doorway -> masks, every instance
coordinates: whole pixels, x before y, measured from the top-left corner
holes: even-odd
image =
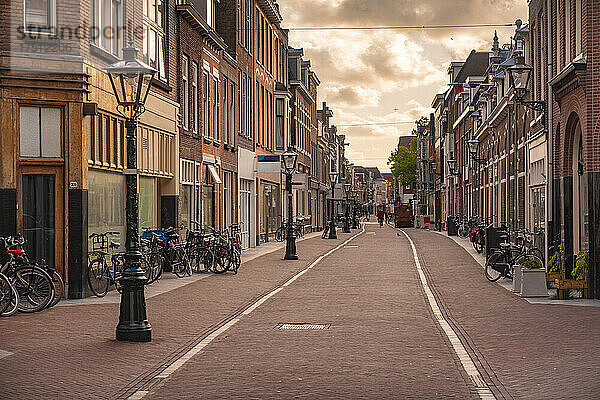
[[[29,167],[22,170],[20,176],[19,204],[20,208],[18,215],[18,227],[25,240],[24,248],[32,261],[44,259],[49,265],[53,265],[64,276],[64,252],[65,244],[63,238],[63,219],[64,213],[62,169],[58,168],[35,168]]]

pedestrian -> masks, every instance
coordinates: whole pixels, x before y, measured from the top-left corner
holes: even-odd
[[[380,209],[377,214],[378,221],[381,227],[383,226],[384,218],[384,214],[383,210]]]

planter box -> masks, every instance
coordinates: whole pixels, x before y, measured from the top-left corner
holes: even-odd
[[[513,270],[512,291],[515,293],[520,293],[521,291],[522,272],[522,268],[520,265],[516,265]]]
[[[549,282],[555,282],[555,280],[560,279],[562,279],[561,280],[565,278],[563,273],[557,272],[552,272],[554,273],[547,272],[546,275],[546,281]]]
[[[572,289],[578,289],[582,290],[583,298],[588,298],[588,286],[586,280],[562,279],[556,279],[555,282],[556,287],[559,300],[560,299],[564,299],[568,297],[568,291]]]
[[[546,271],[543,269],[534,269],[522,268],[521,287],[520,293],[521,297],[548,297],[548,294],[546,282]]]

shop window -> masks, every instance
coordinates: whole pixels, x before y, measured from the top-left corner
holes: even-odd
[[[20,154],[22,157],[45,158],[58,158],[62,157],[61,134],[62,130],[61,117],[61,110],[57,108],[31,107],[20,107]]]
[[[140,228],[146,227],[150,227],[154,228],[157,227],[156,214],[156,201],[157,197],[156,186],[156,179],[147,177],[139,177],[139,224]]]
[[[88,233],[103,233],[107,231],[118,231],[123,239],[125,232],[125,209],[126,205],[125,176],[119,173],[101,171],[90,169],[88,173]]]

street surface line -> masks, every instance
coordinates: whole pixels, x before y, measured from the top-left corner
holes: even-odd
[[[411,246],[414,258],[415,265],[418,273],[421,284],[425,292],[428,301],[434,315],[438,323],[446,335],[452,346],[455,353],[458,357],[465,371],[469,377],[479,396],[482,400],[492,399],[496,399],[486,383],[466,350],[455,332],[445,319],[433,294],[429,286],[425,275],[423,271],[418,257],[416,248],[411,238],[404,230],[400,230],[407,238]]]
[[[9,356],[15,353],[13,353],[9,351],[1,350],[0,348],[0,359],[1,359],[8,356]]]
[[[177,359],[172,362],[154,378],[161,379],[166,379],[174,372],[180,368],[188,361],[197,354],[221,334],[226,331],[240,321],[241,317],[248,315],[270,298],[288,286],[298,278],[315,266],[323,259],[344,246],[365,231],[364,226],[360,232],[352,236],[344,242],[326,253],[318,257],[316,260],[303,270],[299,272],[279,287],[266,294],[244,310],[239,316],[232,319],[227,322],[213,331],[197,344]],[[139,400],[145,397],[150,392],[146,390],[138,390],[126,399],[128,400]]]

